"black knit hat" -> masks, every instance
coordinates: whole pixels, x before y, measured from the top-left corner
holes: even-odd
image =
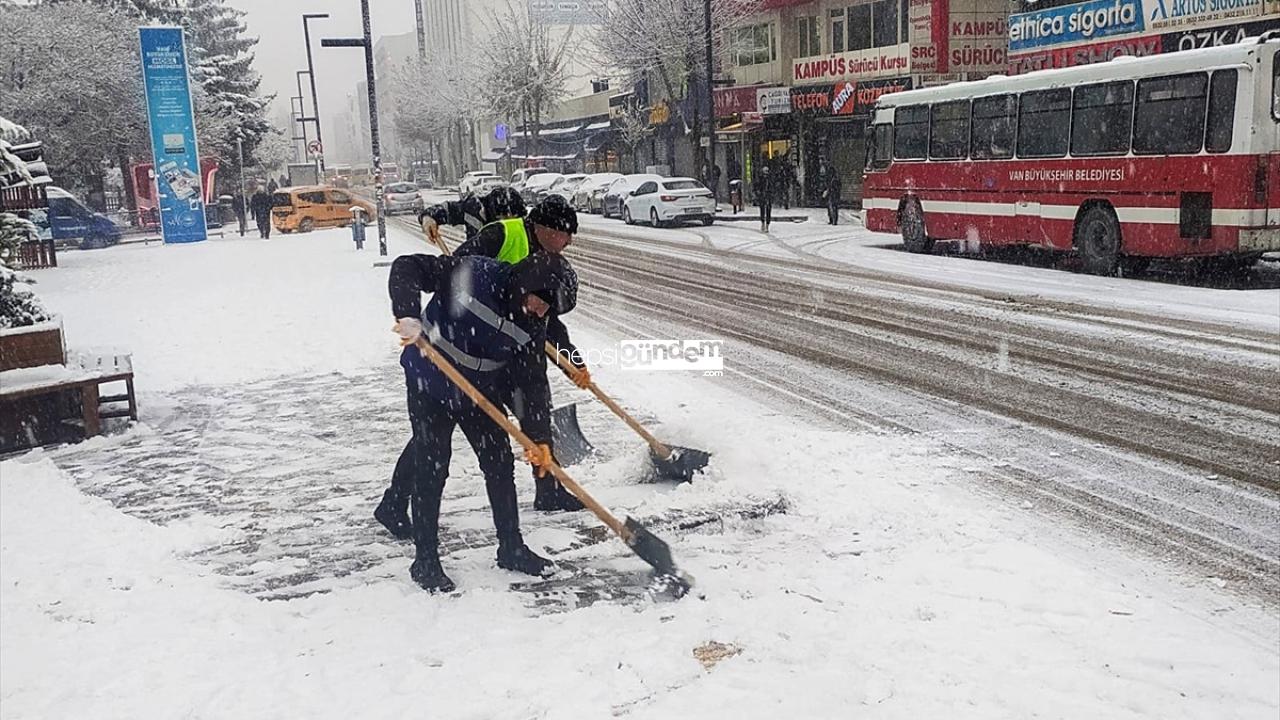
[[[561,195],[550,195],[533,207],[528,218],[535,224],[572,234],[577,232],[578,224],[576,212]]]
[[[561,315],[568,313],[576,306],[578,283],[576,272],[565,257],[559,254],[535,252],[510,268],[509,287],[513,303],[519,304],[527,294],[537,295],[550,305],[554,314]]]
[[[505,185],[500,185],[492,189],[481,199],[490,223],[504,217],[524,217],[526,213],[526,206],[520,195],[510,187]]]

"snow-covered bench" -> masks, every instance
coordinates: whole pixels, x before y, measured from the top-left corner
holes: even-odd
[[[62,339],[61,325],[57,322],[0,332],[0,410],[0,451],[14,450],[64,440],[63,426],[73,425],[81,431],[81,439],[100,434],[103,419],[127,417],[136,421],[137,409],[131,360],[128,354],[77,352],[68,357]],[[110,384],[124,385],[112,393],[104,394],[101,387]]]

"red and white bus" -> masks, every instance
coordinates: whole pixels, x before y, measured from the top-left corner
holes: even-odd
[[[1078,253],[1087,271],[1109,275],[1122,265],[1142,266],[1151,258],[1203,257],[1226,263],[1250,261],[1280,246],[1280,35],[1270,34],[1234,45],[1142,58],[1119,58],[1109,62],[882,95],[873,114],[864,189],[865,226],[874,231],[901,232],[907,250],[926,253],[936,240],[962,240],[977,246],[1025,245]]]

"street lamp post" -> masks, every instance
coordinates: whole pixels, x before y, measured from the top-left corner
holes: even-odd
[[[325,169],[323,150],[323,142],[316,90],[315,77],[309,31],[308,22],[313,19],[322,19],[330,17],[327,13],[308,13],[302,15],[308,67],[308,71],[313,109],[313,116],[316,132],[316,137],[321,149],[317,155],[321,176]]]
[[[326,38],[321,41],[322,47],[363,47],[365,56],[370,123],[371,145],[375,187],[375,195],[379,240],[379,255],[387,256],[385,209],[377,103],[373,51],[368,0],[361,0],[363,38]]]
[[[240,235],[243,236],[245,232],[245,227],[243,218],[247,216],[248,210],[247,205],[244,162],[243,145],[243,140],[238,129],[237,134],[237,146],[240,182],[240,191],[241,213],[238,219],[238,224]]]
[[[714,101],[714,79],[712,26],[711,5],[711,0],[704,0],[705,45],[708,133],[708,152],[707,181],[715,185],[716,152],[715,145],[716,121]],[[712,192],[718,202],[719,192],[719,187],[712,187]]]
[[[301,76],[310,74],[309,70],[296,70],[296,74],[300,112],[299,120],[302,125],[304,142],[304,149],[302,161],[311,164],[316,164],[311,158],[311,151],[310,142],[306,132],[306,123],[311,122],[315,124],[317,137],[319,143],[319,123],[318,118],[305,116],[305,97],[302,88]],[[320,164],[320,177],[323,173],[323,165]],[[312,84],[312,92],[314,92],[314,84]]]

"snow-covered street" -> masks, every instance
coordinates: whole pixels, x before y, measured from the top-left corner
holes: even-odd
[[[566,319],[581,347],[606,348],[626,337],[725,337],[724,377],[593,367],[597,380],[667,440],[713,451],[711,471],[685,487],[636,483],[644,459],[637,438],[597,403],[553,372],[557,402],[573,401],[599,456],[570,470],[611,509],[640,518],[665,538],[698,587],[677,603],[646,596],[647,568],[585,513],[535,514],[527,472],[516,473],[527,540],[563,567],[549,580],[528,580],[493,567],[492,527],[475,458],[459,433],[443,510],[442,547],[458,593],[428,596],[407,577],[413,547],[393,541],[370,516],[407,434],[400,366],[375,242],[356,253],[346,231],[67,253],[59,270],[35,273],[38,293],[64,320],[70,346],[118,346],[133,352],[143,420],[129,431],[0,463],[1,706],[5,717],[398,717],[413,713],[444,717],[923,717],[1274,718],[1280,705],[1280,622],[1275,605],[1275,414],[1255,380],[1274,373],[1277,292],[1187,288],[924,256],[913,275],[870,234],[811,223],[777,225],[767,238],[746,225],[657,231],[589,220],[569,254],[586,285],[580,309]],[[389,223],[391,255],[427,250],[408,222]],[[707,669],[694,652],[714,640],[739,651]],[[1212,381],[1179,380],[1169,365],[1194,362]],[[1097,367],[1054,365],[1069,346]],[[989,292],[998,276],[1019,280],[1011,298]],[[799,297],[788,284],[802,278],[813,290]],[[1093,427],[1079,403],[1092,393]],[[1128,445],[1110,439],[1132,424]],[[698,276],[706,293],[682,292]]]

